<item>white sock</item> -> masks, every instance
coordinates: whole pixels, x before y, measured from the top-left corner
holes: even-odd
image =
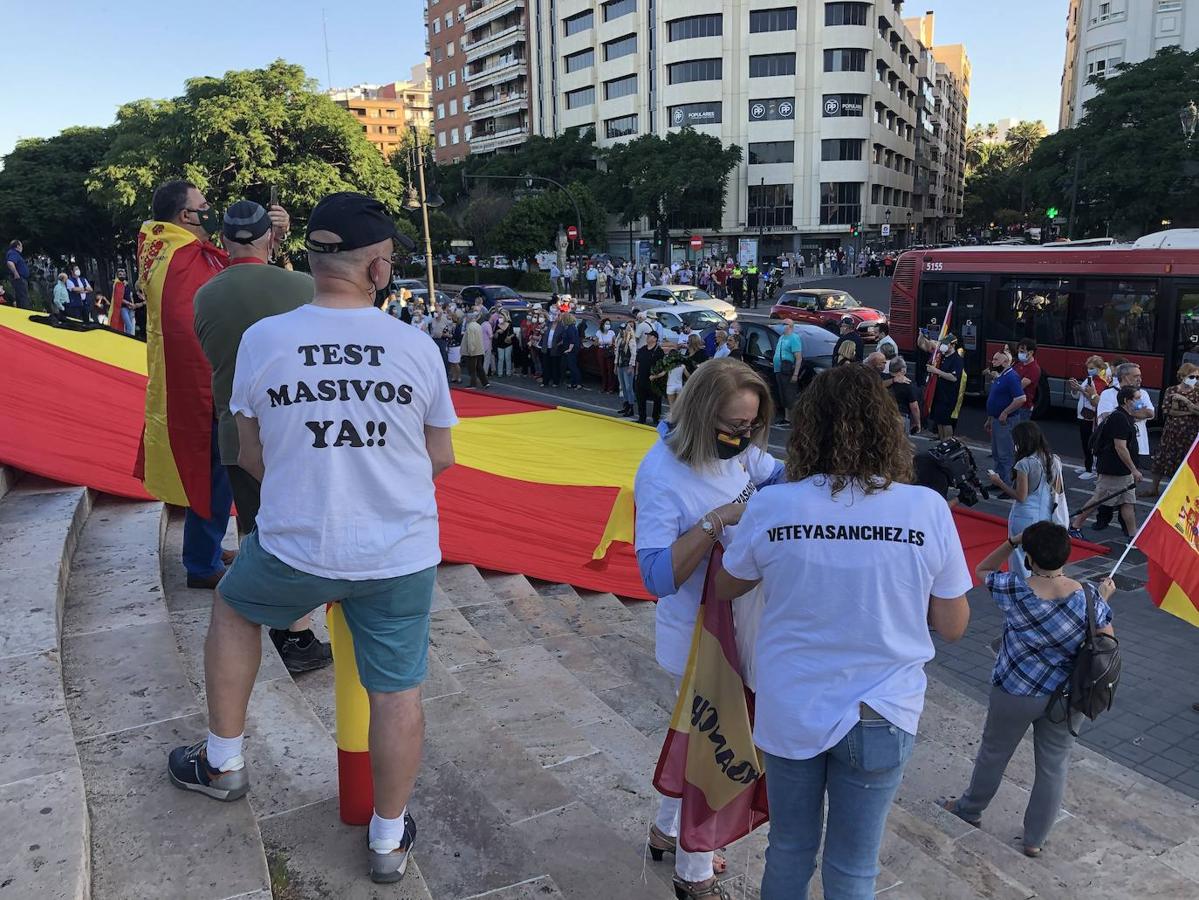
[[[400,847],[404,837],[405,831],[404,821],[406,812],[406,806],[399,816],[393,819],[384,818],[374,812],[368,828],[369,845],[371,849],[380,852],[389,852]]]
[[[242,752],[244,733],[232,738],[223,738],[209,731],[207,740],[206,755],[209,766],[223,772],[238,770],[244,766]]]

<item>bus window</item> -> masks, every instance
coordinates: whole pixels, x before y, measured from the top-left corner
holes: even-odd
[[[1176,354],[1176,364],[1190,363],[1199,365],[1199,289],[1190,287],[1179,288],[1177,304],[1178,324]]]
[[[1071,282],[1061,279],[1015,278],[1002,279],[995,304],[995,316],[989,339],[1013,342],[1026,337],[1033,337],[1040,343],[1051,345],[1068,345],[1066,327],[1067,315],[1072,287]]]
[[[1076,346],[1135,352],[1154,352],[1158,284],[1153,281],[1127,281],[1088,279],[1083,282],[1083,299],[1071,323]]]

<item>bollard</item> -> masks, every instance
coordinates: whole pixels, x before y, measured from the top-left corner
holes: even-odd
[[[352,637],[338,602],[328,606],[327,619],[333,653],[335,685],[335,718],[336,722],[340,819],[348,825],[368,825],[373,815],[373,786],[368,739],[370,713],[368,696],[359,678]]]

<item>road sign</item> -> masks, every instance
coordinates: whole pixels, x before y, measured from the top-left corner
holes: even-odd
[[[567,227],[566,232],[568,239],[573,241],[578,239],[579,234],[578,229],[575,225],[571,225]]]
[[[891,225],[888,223],[884,223],[881,227],[881,236],[886,237],[890,236],[891,232]]]
[[[453,247],[469,247],[473,246],[473,241],[466,239],[457,239],[451,240],[450,245]]]
[[[699,250],[703,248],[704,242],[703,236],[699,235],[692,235],[690,239],[690,247],[694,250]]]

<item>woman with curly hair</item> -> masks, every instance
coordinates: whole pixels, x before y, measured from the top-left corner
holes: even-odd
[[[896,406],[875,372],[865,366],[842,366],[819,374],[797,400],[785,464],[787,482],[771,486],[750,497],[723,561],[716,590],[721,598],[739,597],[761,582],[765,603],[755,646],[756,696],[755,744],[763,751],[771,821],[762,900],[806,897],[821,841],[826,793],[828,806],[822,868],[825,897],[872,899],[886,817],[912,750],[926,687],[923,665],[935,654],[929,626],[951,642],[962,637],[970,614],[965,595],[972,581],[948,506],[933,490],[913,485],[913,451],[900,426]]]

